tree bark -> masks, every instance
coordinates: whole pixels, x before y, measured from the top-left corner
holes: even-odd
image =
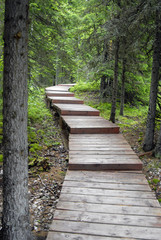
[[[157,10],[156,15],[156,32],[154,45],[153,56],[153,61],[152,70],[151,83],[150,94],[149,107],[147,119],[147,123],[146,130],[143,147],[144,151],[149,151],[153,149],[154,147],[154,140],[155,122],[156,108],[156,104],[158,89],[159,77],[159,73],[161,65],[161,16],[159,12]]]
[[[157,143],[155,149],[155,156],[159,158],[161,158],[161,126],[160,124],[160,128],[159,135],[157,141]]]
[[[103,74],[101,77],[100,90],[100,101],[102,102],[106,101],[107,93],[107,75]],[[106,64],[108,60],[108,50],[109,52],[108,47],[109,49],[107,42],[108,41],[104,41],[104,47],[103,45],[104,50],[103,63],[104,64]]]
[[[28,10],[29,4],[28,0],[19,0],[15,1],[11,0],[5,0],[5,18],[4,41],[4,70],[3,93],[3,140],[4,152],[3,175],[3,213],[2,228],[3,240],[32,240],[29,222],[28,184],[28,155],[27,132],[27,60],[28,24]]]
[[[116,107],[117,95],[118,79],[118,69],[119,53],[119,41],[117,38],[115,48],[115,61],[114,76],[113,84],[112,99],[111,113],[110,118],[110,122],[111,120],[114,124],[115,122]]]
[[[125,91],[125,80],[126,66],[126,60],[124,57],[122,64],[122,78],[121,93],[121,98],[120,111],[120,115],[123,116],[124,112],[124,105]]]
[[[107,88],[106,77],[107,79],[106,75],[102,75],[101,79],[100,88],[100,101],[103,102],[104,102],[104,101],[106,98],[106,86]]]

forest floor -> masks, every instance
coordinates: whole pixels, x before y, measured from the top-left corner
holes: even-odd
[[[68,163],[68,151],[66,142],[61,131],[60,130],[57,117],[54,117],[53,121],[49,122],[48,124],[53,126],[57,131],[57,135],[51,135],[50,137],[53,142],[53,145],[48,148],[44,149],[39,153],[41,159],[47,159],[47,161],[41,161],[41,163],[34,166],[30,167],[29,172],[29,189],[30,209],[31,227],[36,240],[45,240],[51,223],[52,221],[56,205],[58,201],[61,189],[66,172]],[[143,136],[140,139],[140,133],[145,131],[145,125],[139,124],[139,118],[136,125],[121,127],[121,131],[126,139],[128,141],[132,148],[141,159],[143,163],[143,171],[146,176],[151,188],[155,191],[157,199],[161,200],[161,161],[153,157],[151,152],[147,154],[144,153],[141,148]],[[0,213],[2,210],[2,166],[0,166]],[[87,94],[80,97],[85,99],[85,101],[89,101],[89,95],[91,100],[92,95],[90,94]],[[43,129],[41,125],[37,126],[39,130]],[[54,145],[54,143],[59,141],[59,144]],[[93,98],[92,99],[93,102],[98,100]],[[120,124],[117,121],[116,124]]]

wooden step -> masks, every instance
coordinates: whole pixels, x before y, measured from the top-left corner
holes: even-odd
[[[77,84],[73,83],[71,84],[59,84],[56,86],[65,86],[72,87],[76,85]]]
[[[68,86],[53,86],[45,88],[45,91],[57,91],[64,92],[68,92],[68,91],[70,87]]]
[[[131,148],[131,147],[127,142],[124,137],[120,134],[115,135],[115,134],[104,135],[100,134],[94,134],[92,139],[87,137],[86,133],[82,139],[82,134],[69,134],[69,170],[90,170],[94,171],[113,170],[142,170],[142,163],[140,160]]]
[[[62,120],[64,124],[64,127],[67,127],[68,131],[73,134],[111,134],[109,133],[115,134],[119,133],[119,127],[116,125],[107,120],[106,120],[99,116],[64,116],[66,115],[62,116]]]
[[[57,110],[60,115],[64,115],[77,116],[99,116],[99,111],[93,108],[83,104],[55,104],[54,103],[53,108]]]
[[[56,96],[69,97],[74,97],[74,93],[69,92],[65,92],[53,91],[46,91],[46,95],[47,97],[50,96]]]
[[[74,97],[69,97],[71,98],[67,97],[58,97],[60,96],[56,97],[57,96],[53,97],[48,97],[49,101],[51,101],[54,105],[55,103],[70,104],[82,104],[85,102],[82,100],[78,99]]]
[[[151,190],[143,174],[139,171],[135,173],[131,171],[98,172],[80,171],[69,171],[68,169],[65,179],[58,204],[54,215],[54,219],[49,232],[47,240],[57,239],[58,240],[79,239],[86,240],[125,239],[146,239],[150,240],[155,239],[159,240],[161,233],[161,209],[155,195]]]

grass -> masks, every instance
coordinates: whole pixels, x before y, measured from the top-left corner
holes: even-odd
[[[48,160],[46,159],[42,159],[41,156],[42,152],[51,147],[58,146],[60,145],[59,138],[57,138],[57,136],[59,132],[59,128],[56,129],[52,123],[53,121],[53,116],[50,111],[50,110],[46,108],[46,105],[44,97],[45,95],[44,90],[40,89],[34,89],[33,87],[29,89],[28,106],[28,138],[29,160],[29,166],[36,165],[36,164],[40,166],[42,161],[43,163]],[[3,122],[2,113],[2,112],[1,110],[0,119],[0,147],[2,144],[3,133],[2,129]],[[4,161],[3,160],[2,149],[0,149],[0,162]],[[1,101],[2,103],[2,98]]]

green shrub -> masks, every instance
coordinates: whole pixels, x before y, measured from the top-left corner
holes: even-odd
[[[3,154],[0,154],[0,162],[3,162]]]
[[[70,89],[72,92],[88,92],[86,91],[90,92],[95,91],[99,91],[100,83],[99,81],[87,82],[79,81],[75,86]]]

